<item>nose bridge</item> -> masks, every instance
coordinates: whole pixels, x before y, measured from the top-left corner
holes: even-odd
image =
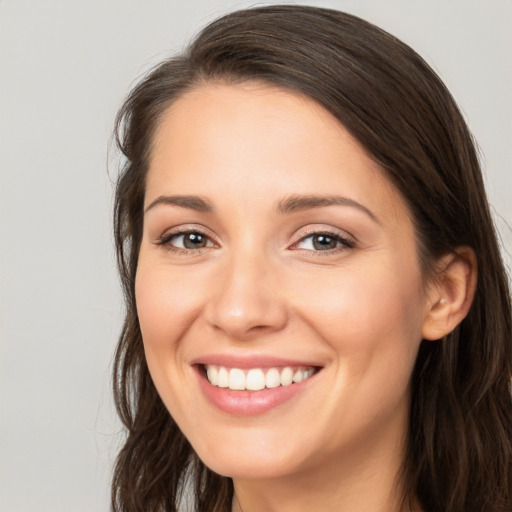
[[[218,288],[208,306],[208,321],[216,328],[221,330],[232,339],[244,339],[281,329],[286,323],[287,318],[286,307],[279,294],[277,281],[272,277],[275,271],[274,266],[264,251],[255,249],[251,244],[245,244],[246,247],[238,246],[223,263],[223,268],[219,275]]]

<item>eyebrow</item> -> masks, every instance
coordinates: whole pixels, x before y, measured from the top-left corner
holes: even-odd
[[[214,211],[213,205],[205,199],[199,196],[189,195],[176,195],[172,196],[160,196],[149,204],[144,211],[145,214],[151,209],[158,205],[173,205],[194,210],[196,211],[210,213]]]
[[[276,210],[277,214],[287,214],[306,210],[316,208],[331,206],[347,206],[355,208],[361,211],[371,218],[375,223],[381,224],[376,215],[367,207],[352,199],[341,196],[330,195],[326,196],[312,195],[291,195],[277,203]],[[190,195],[174,195],[172,196],[160,196],[150,203],[146,208],[144,213],[158,205],[172,205],[190,209],[201,212],[212,213],[214,209],[213,205],[208,201],[200,196]]]
[[[365,206],[354,200],[346,197],[334,195],[323,196],[313,195],[292,195],[278,202],[276,210],[280,214],[292,213],[305,210],[330,206],[334,205],[341,206],[347,206],[355,208],[361,211],[371,218],[375,223],[380,224],[378,217],[369,209]]]

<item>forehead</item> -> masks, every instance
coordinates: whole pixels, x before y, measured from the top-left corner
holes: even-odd
[[[234,85],[218,84],[204,84],[184,94],[165,111],[155,132],[146,189],[146,205],[161,194],[195,194],[222,198],[250,196],[260,192],[263,197],[297,194],[349,194],[355,201],[378,204],[389,213],[408,213],[403,200],[382,170],[336,118],[315,101],[301,94],[255,82]]]

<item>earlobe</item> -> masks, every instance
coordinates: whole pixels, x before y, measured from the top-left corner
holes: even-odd
[[[429,287],[422,332],[423,339],[434,340],[441,339],[452,331],[466,316],[471,306],[475,294],[477,279],[477,263],[474,251],[470,247],[462,246],[457,248],[452,252],[442,257],[436,265],[437,271]]]

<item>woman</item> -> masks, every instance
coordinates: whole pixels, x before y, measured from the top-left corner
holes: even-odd
[[[115,467],[112,504],[115,511],[178,510],[184,489],[191,489],[199,511],[311,510],[508,511],[512,504],[511,320],[509,292],[471,136],[449,92],[421,58],[403,43],[363,20],[332,10],[294,6],[273,6],[232,13],[207,26],[184,54],[158,65],[131,93],[117,117],[117,141],[127,160],[116,189],[115,231],[120,270],[127,301],[127,313],[115,360],[114,396],[128,435]]]

